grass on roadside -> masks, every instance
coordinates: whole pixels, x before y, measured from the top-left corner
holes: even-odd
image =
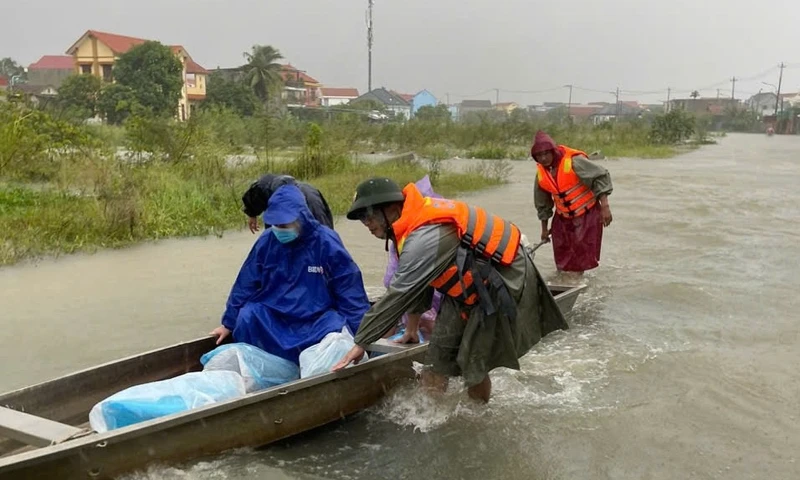
[[[265,164],[255,163],[235,168],[224,167],[224,161],[205,159],[193,164],[180,165],[157,163],[141,166],[121,166],[116,162],[96,167],[95,188],[67,192],[49,188],[35,189],[19,186],[0,186],[0,265],[13,264],[25,258],[81,252],[92,252],[102,248],[117,248],[145,240],[187,236],[220,235],[226,230],[244,228],[245,218],[241,211],[240,196],[250,183],[267,171]],[[343,215],[351,203],[357,184],[370,176],[386,176],[394,179],[401,185],[418,180],[428,172],[414,162],[388,161],[379,164],[351,163],[340,172],[325,175],[308,181],[323,192],[334,214]],[[501,184],[504,180],[483,171],[475,171],[465,173],[442,172],[435,185],[436,191],[448,196]],[[291,170],[292,164],[273,164],[273,171]]]

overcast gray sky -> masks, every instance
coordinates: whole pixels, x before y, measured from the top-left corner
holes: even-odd
[[[410,93],[427,88],[444,102],[448,93],[453,104],[464,96],[499,88],[501,101],[516,101],[523,104],[568,100],[564,83],[600,91],[574,90],[573,102],[613,100],[609,92],[619,86],[624,98],[656,103],[665,99],[667,86],[685,97],[690,89],[702,89],[703,96],[730,95],[732,75],[743,79],[736,85],[737,98],[770,88],[760,82],[778,83],[777,64],[782,61],[794,66],[785,70],[782,91],[800,90],[800,0],[774,0],[768,3],[742,0],[375,0],[374,20],[375,28],[373,85]],[[87,28],[185,45],[194,59],[207,68],[240,65],[243,52],[255,44],[270,44],[278,48],[289,61],[329,86],[353,86],[364,92],[367,84],[366,0],[25,0],[0,0],[3,5],[0,57],[9,56],[26,65],[44,54],[62,54]],[[495,99],[493,91],[473,98]],[[659,91],[648,96],[625,91]],[[513,93],[556,89],[545,93]]]

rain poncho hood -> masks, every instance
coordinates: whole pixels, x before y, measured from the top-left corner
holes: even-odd
[[[336,232],[320,224],[311,213],[300,190],[295,185],[286,185],[278,189],[270,198],[268,214],[276,224],[289,223],[297,219],[300,224],[300,234],[296,240],[286,244],[280,243],[269,228],[260,236],[247,257],[231,290],[221,324],[232,331],[235,340],[256,346],[268,352],[296,363],[302,350],[321,341],[327,333],[339,331],[345,326],[356,333],[363,314],[370,308],[361,273]]]
[[[298,219],[301,215],[304,208],[310,216],[310,212],[306,205],[306,201],[301,191],[295,186],[290,185],[281,187],[270,197],[267,209],[264,215],[264,220],[271,225],[282,225],[291,223]]]
[[[531,148],[531,156],[550,150],[557,150],[557,146],[553,139],[546,133],[542,131],[538,131],[535,136],[533,144]]]

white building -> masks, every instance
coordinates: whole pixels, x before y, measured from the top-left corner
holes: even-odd
[[[336,106],[345,104],[359,97],[359,91],[355,88],[320,87],[320,96],[321,104],[324,107]]]

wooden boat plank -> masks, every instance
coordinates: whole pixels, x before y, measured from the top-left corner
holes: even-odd
[[[373,405],[396,382],[415,375],[411,362],[422,361],[428,344],[401,347],[384,340],[371,347],[372,351],[393,347],[392,352],[337,372],[300,380],[232,400],[152,420],[102,434],[93,434],[59,444],[30,451],[18,450],[2,458],[4,445],[0,438],[0,478],[109,478],[153,462],[183,461],[240,447],[264,445],[325,424]],[[93,392],[105,391],[102,382],[108,380],[114,372],[127,377],[123,388],[115,387],[107,396],[128,386],[146,382],[151,377],[169,378],[199,368],[199,356],[215,347],[213,339],[207,337],[131,357],[0,396],[0,405],[16,402],[24,407],[26,402],[37,398],[39,408],[54,415],[75,415],[82,410],[77,423],[85,422],[88,409],[106,396],[88,401],[73,399],[74,405],[69,411],[46,405],[48,400],[62,396],[82,397],[84,392],[70,388],[70,380],[76,381]],[[567,315],[583,287],[550,286],[559,308]]]
[[[264,445],[328,423],[360,411],[372,405],[400,380],[413,377],[412,362],[421,360],[428,345],[421,345],[396,354],[382,356],[344,370],[294,382],[241,398],[153,420],[110,432],[94,435],[51,447],[0,459],[0,478],[13,474],[10,478],[25,478],[29,475],[39,475],[43,478],[110,478],[141,465],[144,457],[148,462],[173,461],[215,453],[233,448]]]
[[[48,446],[62,442],[83,432],[82,429],[0,406],[0,435],[4,436],[29,445],[41,447]]]
[[[79,424],[85,422],[88,410],[96,403],[121,390],[137,384],[161,380],[200,369],[199,356],[214,348],[214,340],[210,336],[199,339],[127,357],[9,393],[0,396],[0,405],[67,424]]]
[[[371,343],[367,349],[369,351],[380,353],[393,353],[405,351],[419,344],[397,344],[386,339],[381,339],[372,344]]]

